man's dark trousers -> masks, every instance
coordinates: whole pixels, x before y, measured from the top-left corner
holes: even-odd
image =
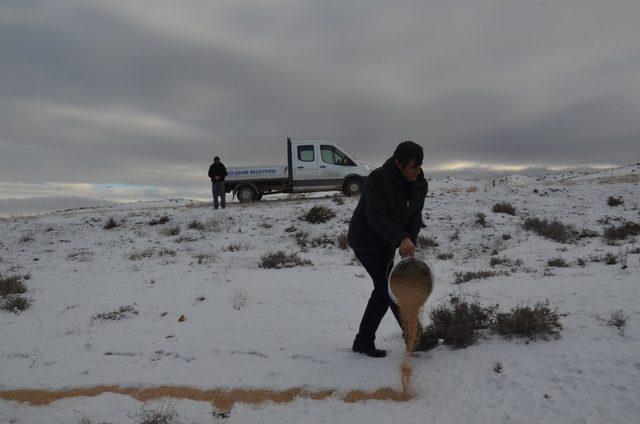
[[[373,280],[374,288],[365,310],[356,339],[365,345],[373,344],[375,340],[375,334],[379,326],[389,307],[390,307],[401,328],[402,328],[399,309],[389,297],[387,280],[390,272],[393,267],[394,251],[388,253],[380,252],[361,252],[353,250],[356,256]]]
[[[223,209],[226,207],[225,192],[225,181],[212,181],[212,185],[213,201],[214,209],[218,209],[219,202],[217,197],[221,197],[221,205]]]

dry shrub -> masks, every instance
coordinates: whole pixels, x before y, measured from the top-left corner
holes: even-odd
[[[426,248],[433,247],[439,247],[439,243],[434,239],[430,238],[426,236],[419,236],[417,240],[417,243],[418,247],[426,249]]]
[[[110,217],[107,221],[103,227],[103,229],[107,230],[111,230],[112,229],[120,226],[122,224],[120,224],[116,221],[114,217]]]
[[[156,409],[147,410],[143,408],[135,417],[137,420],[137,424],[179,424],[178,415],[175,408],[162,405],[160,408]]]
[[[308,266],[313,264],[310,260],[302,259],[295,253],[288,254],[283,251],[278,251],[276,252],[268,253],[262,256],[261,257],[260,268],[273,269],[290,268],[298,266]]]
[[[606,265],[613,265],[617,264],[617,259],[618,259],[617,255],[614,254],[609,252],[604,256],[603,261],[604,261]]]
[[[579,239],[592,238],[598,237],[600,234],[596,231],[595,231],[588,229],[582,229],[577,236]]]
[[[192,256],[192,257],[198,261],[198,264],[208,264],[212,263],[216,261],[218,257],[214,253],[206,252],[200,252],[202,253],[197,253]]]
[[[467,193],[472,193],[477,191],[478,189],[478,187],[476,186],[469,186],[466,190]]]
[[[576,232],[572,226],[564,224],[557,220],[550,220],[544,219],[542,220],[536,217],[528,218],[524,221],[523,226],[526,230],[530,230],[543,237],[562,243],[570,243],[574,241],[577,235]]]
[[[465,283],[473,280],[490,278],[496,276],[505,275],[509,275],[509,273],[505,271],[482,270],[480,271],[456,272],[454,274],[454,284],[460,284]]]
[[[170,221],[170,217],[166,216],[168,215],[164,215],[160,217],[149,222],[148,221],[148,225],[153,226],[158,225],[162,225]]]
[[[453,254],[452,252],[439,252],[436,257],[440,260],[447,260],[452,259],[454,255]]]
[[[504,202],[500,203],[496,203],[492,208],[492,212],[497,213],[502,213],[512,215],[516,215],[516,208],[507,202]]]
[[[166,228],[164,228],[161,232],[161,234],[168,236],[175,236],[180,234],[181,230],[180,226],[178,225],[174,226],[173,226]]]
[[[132,318],[134,315],[138,315],[138,312],[133,305],[124,305],[113,311],[102,313],[97,314],[91,317],[94,320],[119,320]]]
[[[8,295],[2,299],[2,303],[0,305],[0,309],[11,312],[18,313],[25,310],[30,306],[32,302],[30,298],[24,296],[18,295]]]
[[[551,267],[568,267],[570,266],[566,261],[564,258],[559,257],[557,258],[553,258],[548,260],[547,265]]]
[[[337,240],[339,249],[346,250],[348,247],[348,234],[345,230],[343,232],[339,234]]]
[[[25,293],[27,290],[27,288],[23,281],[23,277],[16,275],[11,275],[4,277],[0,273],[0,296],[5,296]]]
[[[305,221],[316,224],[319,223],[324,223],[328,221],[336,216],[335,212],[331,208],[325,207],[327,206],[315,205],[305,214],[304,219]]]
[[[613,207],[619,206],[623,204],[624,202],[622,198],[618,198],[611,196],[609,196],[607,202],[608,206]]]
[[[310,241],[309,240],[309,233],[302,230],[298,231],[294,234],[292,234],[292,236],[298,245],[302,249],[306,248]]]
[[[622,335],[627,324],[627,319],[628,321],[629,316],[625,314],[623,309],[619,309],[614,312],[611,312],[610,316],[606,321],[607,325],[612,326],[617,328],[621,335]]]
[[[489,327],[497,306],[488,307],[484,307],[476,301],[470,303],[456,296],[451,295],[448,302],[442,303],[430,312],[431,323],[426,327],[424,335],[430,338],[444,339],[444,344],[450,345],[455,348],[465,348],[476,342],[481,330]]]
[[[494,267],[492,266],[500,265],[512,268],[516,268],[522,266],[524,262],[521,258],[516,259],[512,259],[504,256],[500,257],[495,256],[490,258],[490,266]]]
[[[486,216],[484,213],[480,212],[476,212],[474,216],[475,216],[475,224],[480,226],[483,227],[487,227]]]
[[[344,203],[344,197],[336,193],[333,197],[333,201],[338,205],[343,205]]]
[[[623,240],[630,236],[636,236],[640,234],[640,224],[634,222],[628,221],[616,227],[613,225],[605,229],[603,235],[606,239],[611,240]]]
[[[129,260],[136,261],[136,260],[140,260],[144,258],[149,258],[154,256],[155,252],[156,251],[152,248],[146,248],[148,249],[134,251],[129,254]]]
[[[328,247],[333,246],[336,244],[336,240],[330,237],[325,234],[322,235],[314,238],[310,240],[310,245],[313,247]]]
[[[505,313],[497,313],[491,327],[493,331],[508,338],[513,337],[525,337],[534,340],[539,337],[545,340],[550,336],[559,337],[562,326],[559,321],[560,316],[555,308],[551,308],[548,301],[536,303],[532,309],[530,306],[518,306]]]
[[[189,229],[193,229],[201,231],[204,231],[206,228],[205,224],[200,221],[196,219],[194,219],[188,223],[187,228]]]

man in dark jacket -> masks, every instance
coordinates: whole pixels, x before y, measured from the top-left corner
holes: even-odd
[[[414,256],[418,234],[422,225],[422,210],[428,189],[428,185],[421,168],[423,157],[422,147],[411,141],[405,141],[398,145],[392,157],[387,160],[383,166],[371,172],[350,223],[348,234],[348,244],[373,280],[374,288],[365,310],[352,350],[373,357],[385,357],[386,351],[375,348],[375,334],[382,319],[390,306],[396,319],[402,328],[402,323],[397,305],[392,302],[388,294],[387,279],[392,268],[396,249],[399,248],[401,256]],[[414,350],[423,351],[436,346],[439,341],[422,336]]]
[[[225,191],[225,186],[224,179],[227,175],[227,171],[226,168],[217,155],[209,168],[208,175],[212,182],[212,186],[213,200],[214,209],[218,210],[218,197],[221,197],[221,206],[224,210],[226,206]]]

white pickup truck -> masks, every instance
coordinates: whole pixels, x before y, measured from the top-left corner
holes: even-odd
[[[231,167],[227,169],[228,174],[225,180],[225,192],[231,192],[243,203],[253,202],[261,199],[264,194],[309,192],[322,191],[343,191],[345,195],[350,196],[360,194],[367,176],[375,167],[346,153],[344,149],[334,143],[325,141],[293,141],[289,138],[287,142],[287,165],[277,166]]]

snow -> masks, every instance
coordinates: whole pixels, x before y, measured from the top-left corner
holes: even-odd
[[[403,353],[401,333],[389,312],[378,333],[377,345],[390,351],[386,359],[373,359],[352,353],[350,347],[372,286],[363,268],[352,261],[353,252],[333,247],[309,248],[299,256],[312,261],[313,266],[274,270],[259,268],[260,256],[273,250],[301,251],[286,227],[335,238],[346,229],[357,200],[348,198],[340,206],[329,196],[272,200],[246,205],[231,202],[226,210],[215,210],[184,199],[116,205],[0,220],[0,273],[30,274],[28,295],[34,300],[31,308],[19,314],[0,311],[0,391],[22,388],[56,389],[111,384],[129,386],[186,385],[202,388],[335,389],[339,394],[354,389],[369,390],[400,385],[399,369]],[[605,244],[602,237],[583,239],[574,244],[559,244],[521,229],[522,217],[554,218],[580,229],[603,230],[599,220],[607,216],[611,222],[639,221],[640,183],[597,184],[598,178],[637,175],[636,165],[612,171],[536,178],[511,175],[492,185],[492,180],[434,179],[423,213],[426,227],[421,234],[438,240],[440,247],[423,252],[435,268],[436,285],[423,316],[453,291],[504,308],[548,299],[564,314],[561,339],[531,342],[486,334],[477,344],[459,351],[442,346],[414,358],[418,396],[407,403],[380,401],[348,404],[337,396],[321,401],[299,399],[287,404],[235,405],[228,419],[212,418],[212,405],[189,400],[165,399],[146,403],[146,408],[169,404],[177,410],[181,422],[277,423],[288,422],[404,422],[408,423],[511,422],[588,422],[633,423],[640,413],[640,266],[638,254],[629,254],[627,269],[593,262],[578,267],[575,259],[618,253],[619,247]],[[0,400],[0,421],[22,423],[78,422],[84,415],[94,422],[133,422],[144,404],[124,395],[104,394],[96,397],[68,398],[43,407]],[[454,272],[487,269],[492,251],[524,262],[514,273],[454,286]],[[309,224],[298,218],[315,203],[333,208],[338,216],[324,224]],[[624,334],[596,319],[622,308],[629,318]],[[93,319],[96,314],[112,311],[123,305],[133,305],[137,313],[116,322]],[[507,201],[517,208],[518,216],[491,213],[492,205]],[[564,257],[572,267],[547,269],[548,258]],[[210,225],[205,232],[186,228],[194,218]],[[130,253],[153,249],[154,256],[130,261]],[[474,225],[476,211],[487,215],[488,228]],[[624,205],[612,208],[605,202],[610,195],[624,198]],[[165,225],[150,226],[147,222],[166,214],[172,219]],[[110,216],[123,225],[108,231],[101,228]],[[165,236],[163,229],[178,224],[182,230],[178,236]],[[453,252],[453,260],[438,260],[435,252]],[[163,249],[175,250],[175,256],[158,254]],[[492,370],[497,361],[504,367],[500,374]],[[634,239],[622,244],[635,249]],[[460,240],[449,240],[457,229]]]

